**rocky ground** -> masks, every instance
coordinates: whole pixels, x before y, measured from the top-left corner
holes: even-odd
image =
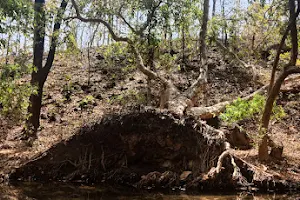
[[[144,105],[159,106],[159,85],[154,82],[151,83],[151,100],[147,101],[147,82],[146,77],[135,69],[130,61],[130,56],[114,57],[108,60],[103,58],[102,54],[95,50],[91,57],[91,66],[90,71],[87,57],[84,53],[75,55],[62,53],[56,57],[53,68],[49,76],[45,86],[43,105],[41,119],[41,129],[38,134],[38,140],[34,142],[33,147],[27,147],[23,141],[14,140],[22,130],[22,125],[12,126],[2,119],[0,151],[0,174],[7,174],[17,167],[50,148],[55,144],[69,138],[79,131],[81,127],[97,121],[104,115],[111,113],[122,113],[134,106]],[[281,143],[284,147],[284,160],[270,163],[260,163],[257,158],[258,124],[258,119],[245,120],[239,123],[247,132],[254,142],[253,148],[249,150],[236,150],[235,154],[246,161],[255,165],[260,170],[288,180],[300,181],[300,112],[299,107],[300,97],[297,83],[298,79],[296,78],[284,87],[294,87],[282,92],[278,100],[278,104],[282,105],[287,115],[283,120],[272,122],[272,135],[276,143]],[[207,101],[199,97],[198,104],[210,106],[223,101],[230,100],[252,93],[267,83],[270,69],[257,66],[256,71],[259,76],[254,79],[252,73],[249,69],[243,69],[223,59],[215,50],[210,50],[209,55],[209,80]],[[169,69],[160,68],[159,71],[172,79],[177,87],[183,90],[197,77],[198,71],[196,65],[192,63],[184,71],[176,67]],[[8,178],[2,175],[2,179]],[[90,73],[90,84],[88,82]]]

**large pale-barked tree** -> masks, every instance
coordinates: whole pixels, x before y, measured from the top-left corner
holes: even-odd
[[[202,25],[199,29],[201,37],[200,39],[201,43],[201,53],[202,61],[199,65],[199,76],[186,91],[182,92],[168,79],[156,72],[152,70],[145,64],[147,63],[142,56],[138,47],[138,43],[148,34],[148,29],[151,24],[161,16],[161,11],[163,7],[168,7],[179,8],[187,2],[185,1],[156,0],[148,1],[121,1],[107,2],[99,1],[81,2],[77,0],[71,0],[75,11],[75,15],[68,18],[71,19],[78,19],[83,22],[95,23],[99,23],[105,26],[114,40],[118,42],[125,42],[132,48],[136,61],[138,69],[150,79],[158,81],[164,89],[161,99],[160,107],[167,109],[178,115],[182,116],[187,111],[193,114],[211,114],[211,108],[193,108],[193,103],[191,100],[195,94],[203,84],[206,84],[207,80],[206,51],[206,43],[205,39],[207,34],[207,27],[209,7],[209,1],[205,0],[204,2],[195,0],[191,1],[191,5],[198,5],[203,7],[204,12],[202,20]],[[118,34],[113,25],[108,19],[111,17],[104,17],[107,16],[112,16],[122,21],[122,23],[127,31],[122,34]],[[140,21],[132,21],[136,14],[139,16]],[[135,12],[135,8],[138,8],[139,12]]]
[[[139,41],[146,35],[148,26],[159,16],[160,10],[163,6],[177,6],[186,2],[184,1],[166,1],[162,0],[142,1],[137,1],[133,3],[132,1],[114,1],[114,6],[110,7],[105,4],[101,1],[86,2],[85,6],[78,0],[71,0],[75,11],[75,15],[69,18],[78,19],[83,22],[99,23],[105,26],[114,40],[118,42],[126,42],[132,49],[136,59],[138,69],[150,79],[160,82],[164,92],[161,97],[161,108],[165,108],[174,113],[180,116],[188,114],[201,119],[207,119],[219,114],[227,105],[232,103],[233,101],[222,102],[209,107],[199,106],[201,107],[194,107],[193,98],[199,91],[205,92],[205,86],[207,83],[207,66],[206,43],[207,27],[209,7],[209,0],[193,2],[202,6],[203,12],[200,30],[200,49],[199,76],[190,86],[186,91],[182,92],[167,78],[149,68],[141,55],[138,45]],[[297,43],[297,35],[296,20],[299,13],[299,8],[300,4],[298,0],[298,8],[296,12],[295,7],[295,0],[289,0],[290,22],[281,42],[282,46],[290,31],[293,45],[291,56],[291,61],[284,69],[275,82],[274,73],[278,64],[279,55],[281,51],[279,47],[277,56],[274,63],[271,83],[270,81],[269,92],[262,119],[261,131],[267,130],[274,101],[278,95],[281,85],[286,77],[291,74],[300,72],[299,68],[295,66],[298,52]],[[119,35],[114,29],[113,25],[102,16],[111,15],[120,19],[128,30],[125,34]],[[266,134],[259,148],[259,156],[262,161],[268,158],[268,145],[274,146],[271,141],[268,135]],[[137,7],[139,8],[140,21],[135,21],[132,23],[130,12],[134,12]],[[264,87],[250,95],[242,99],[246,100],[252,98],[255,94],[260,93],[268,87]],[[234,53],[228,52],[244,66],[249,66],[239,59]],[[261,6],[264,6],[264,1],[261,1]],[[109,8],[109,12],[103,13]],[[220,45],[221,48],[227,48],[221,45]]]

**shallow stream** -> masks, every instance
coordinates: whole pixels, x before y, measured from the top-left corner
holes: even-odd
[[[215,193],[206,194],[202,193],[196,194],[187,194],[184,192],[173,191],[161,193],[162,192],[145,191],[138,193],[130,189],[118,188],[110,186],[109,187],[97,186],[86,186],[57,183],[46,184],[30,183],[14,183],[10,185],[0,186],[0,199],[7,200],[17,199],[38,200],[78,200],[115,200],[165,200],[251,200],[253,199],[258,200],[262,199],[273,200],[300,200],[300,193],[291,195],[273,194],[257,194],[237,193],[233,194]]]

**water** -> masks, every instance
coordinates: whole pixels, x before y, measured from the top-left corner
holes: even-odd
[[[247,194],[243,193],[231,194],[205,194],[189,195],[179,192],[163,193],[143,191],[138,193],[130,190],[119,189],[111,186],[101,187],[84,186],[56,183],[47,184],[27,183],[17,183],[7,186],[0,186],[0,199],[7,200],[19,199],[34,200],[87,200],[123,200],[264,200],[300,200],[300,193],[295,195],[259,194]]]

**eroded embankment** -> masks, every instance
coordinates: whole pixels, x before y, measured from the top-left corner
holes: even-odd
[[[139,188],[164,188],[183,187],[197,189],[235,189],[243,187],[247,190],[251,190],[254,186],[265,190],[278,188],[282,190],[290,189],[290,185],[279,181],[274,181],[273,177],[258,171],[251,165],[235,157],[228,150],[224,155],[225,143],[225,138],[222,133],[202,124],[190,117],[180,119],[169,113],[164,113],[153,110],[138,110],[124,114],[104,116],[98,123],[84,127],[75,135],[67,141],[63,141],[18,169],[10,177],[11,179],[45,181],[80,181],[88,183],[94,183],[107,182],[133,186]]]
[[[103,180],[110,180],[120,183],[138,183],[143,175],[146,175],[151,172],[164,172],[169,171],[179,175],[186,171],[192,171],[195,176],[207,171],[216,164],[217,159],[223,150],[224,137],[222,135],[208,134],[209,131],[198,125],[196,121],[190,118],[184,120],[176,119],[173,115],[166,113],[165,114],[152,111],[143,111],[117,115],[110,115],[105,117],[97,123],[86,127],[83,127],[79,133],[68,140],[60,143],[50,149],[46,152],[41,157],[31,161],[16,171],[11,177],[21,177],[25,179],[38,180],[84,180],[90,182],[100,182]]]

